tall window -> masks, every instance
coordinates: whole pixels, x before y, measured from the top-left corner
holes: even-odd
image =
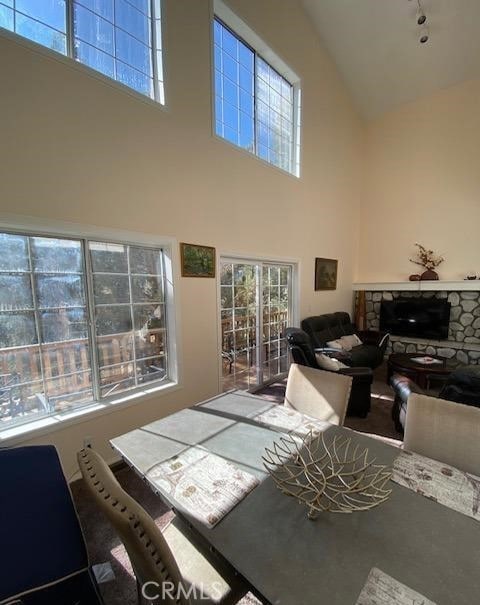
[[[284,329],[292,322],[293,292],[293,266],[279,264],[221,259],[220,290],[222,350],[222,381],[223,391],[235,388],[251,389],[268,382],[288,370],[287,346],[283,338]]]
[[[164,255],[162,249],[84,240],[34,236],[22,234],[0,233],[0,426],[33,420],[39,416],[69,411],[95,400],[99,401],[139,386],[168,380],[166,317],[164,294]]]
[[[217,17],[214,21],[215,108],[215,130],[217,135],[255,154],[266,161],[282,169],[292,173],[297,173],[296,116],[296,92],[294,86],[221,21]]]
[[[160,17],[160,0],[0,0],[0,26],[60,53],[66,55],[160,103],[164,103],[163,88]]]

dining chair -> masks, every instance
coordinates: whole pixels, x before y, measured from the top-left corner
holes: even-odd
[[[339,425],[343,425],[349,400],[352,383],[352,377],[297,364],[291,364],[288,376],[284,404],[304,414]]]
[[[161,532],[152,518],[120,485],[107,464],[99,454],[89,447],[80,451],[77,456],[81,472],[88,489],[119,535],[128,553],[137,581],[138,601],[152,603],[173,603],[183,605],[192,605],[197,602],[220,605],[232,605],[242,598],[248,589],[241,577],[235,574],[232,569],[218,561],[213,562],[211,554],[206,555],[198,550],[194,544],[195,538],[185,524],[177,517]],[[151,600],[154,595],[160,595],[159,600]]]
[[[480,476],[480,408],[449,401],[420,394],[412,393],[408,399],[404,439],[404,448],[425,456],[445,463],[467,472]]]

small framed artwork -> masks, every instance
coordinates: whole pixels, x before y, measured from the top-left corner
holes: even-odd
[[[316,258],[315,261],[315,291],[324,290],[335,290],[337,285],[337,275],[338,261],[334,259]]]
[[[181,273],[182,277],[200,277],[215,278],[216,263],[215,248],[213,247],[184,243],[180,243],[181,259]]]

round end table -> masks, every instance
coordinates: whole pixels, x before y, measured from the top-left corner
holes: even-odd
[[[390,379],[393,373],[397,373],[405,375],[410,378],[423,389],[428,389],[430,377],[446,377],[458,366],[455,362],[440,356],[435,355],[427,356],[420,353],[393,353],[388,357],[387,368],[387,383],[390,383]],[[422,363],[414,359],[426,357],[436,360],[434,363]]]

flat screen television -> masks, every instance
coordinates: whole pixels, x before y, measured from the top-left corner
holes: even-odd
[[[450,304],[447,300],[416,298],[400,298],[393,301],[382,301],[380,313],[380,330],[388,332],[393,335],[435,339],[442,340],[448,339],[448,333],[450,314]]]

